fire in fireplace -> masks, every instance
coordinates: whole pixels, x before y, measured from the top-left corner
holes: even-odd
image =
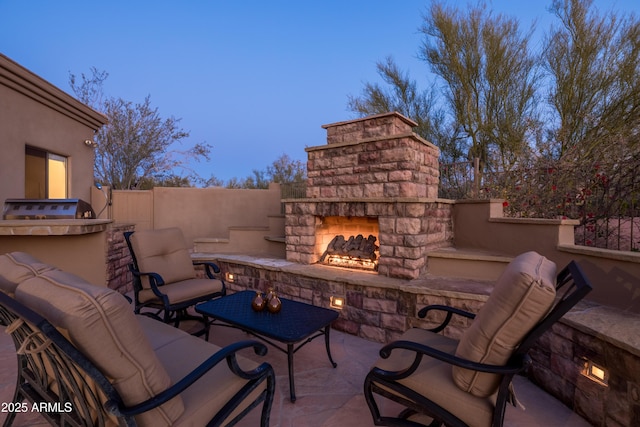
[[[342,235],[338,235],[333,238],[327,246],[326,250],[320,258],[319,262],[328,265],[366,270],[377,271],[377,252],[379,248],[375,243],[377,239],[374,235],[369,235],[365,240],[364,235],[360,234],[356,236],[351,236],[347,239]]]

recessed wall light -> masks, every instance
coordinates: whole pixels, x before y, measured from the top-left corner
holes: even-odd
[[[593,362],[594,361],[586,360],[582,374],[593,381],[600,384],[604,386],[608,386],[608,371],[604,367]]]
[[[340,309],[344,308],[346,302],[344,297],[335,296],[331,296],[330,301],[330,306],[331,308]]]

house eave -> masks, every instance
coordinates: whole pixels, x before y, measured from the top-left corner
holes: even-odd
[[[57,87],[28,70],[4,55],[0,53],[0,85],[7,87],[20,93],[27,97],[75,120],[91,128],[95,131],[108,122],[107,117],[82,103]]]

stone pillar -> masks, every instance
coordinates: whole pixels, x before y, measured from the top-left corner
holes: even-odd
[[[397,113],[388,113],[324,126],[327,131],[327,145],[307,148],[308,155],[307,172],[307,198],[404,198],[408,197],[437,198],[439,179],[439,170],[438,163],[439,149],[411,131],[416,123]]]

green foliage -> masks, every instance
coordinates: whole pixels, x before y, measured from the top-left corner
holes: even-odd
[[[577,159],[591,157],[598,152],[595,146],[621,143],[637,145],[640,126],[640,22],[635,16],[620,17],[612,13],[600,16],[591,8],[592,0],[554,0],[550,9],[560,21],[560,26],[552,30],[547,39],[544,57],[546,66],[554,82],[550,92],[550,97],[558,126],[550,131],[552,141],[550,154],[557,158],[569,156]]]
[[[505,214],[518,217],[574,218],[582,222],[576,233],[583,244],[609,247],[615,230],[611,224],[614,217],[619,229],[630,228],[629,250],[640,249],[640,225],[623,225],[640,217],[640,174],[640,130],[640,22],[635,15],[601,14],[592,6],[592,0],[552,0],[549,10],[557,20],[544,39],[540,52],[534,52],[529,44],[533,29],[523,34],[516,19],[492,13],[483,2],[471,7],[447,7],[443,1],[433,1],[420,29],[424,37],[418,55],[431,70],[430,91],[421,92],[414,80],[389,58],[377,64],[377,70],[384,84],[366,83],[360,96],[348,98],[348,108],[360,116],[397,111],[420,124],[414,131],[437,145],[441,149],[440,196],[450,198],[478,197],[506,199]],[[434,87],[443,88],[442,97],[435,96]],[[473,159],[479,159],[479,168],[474,171]]]
[[[442,115],[436,108],[436,95],[433,88],[429,91],[418,91],[417,82],[409,78],[408,73],[402,71],[390,56],[383,62],[377,62],[377,72],[387,85],[387,89],[376,83],[366,83],[360,97],[348,96],[348,108],[362,116],[372,115],[396,111],[416,122],[417,126],[415,132],[426,140],[431,141],[438,136],[438,128],[442,122]]]
[[[483,2],[473,7],[448,7],[441,1],[433,1],[420,30],[425,36],[418,52],[432,72],[429,92],[420,92],[416,83],[389,58],[376,66],[385,85],[367,82],[360,97],[349,97],[348,107],[361,116],[396,110],[419,123],[416,132],[440,147],[443,163],[480,158],[482,172],[511,170],[530,158],[593,158],[596,145],[622,144],[638,146],[640,119],[640,24],[633,14],[622,17],[613,13],[599,15],[591,6],[591,0],[553,0],[550,9],[561,24],[549,32],[540,53],[533,51],[529,45],[532,30],[523,34],[516,19],[492,13]],[[435,85],[444,89],[442,100],[433,95]]]
[[[445,82],[447,105],[452,118],[459,127],[468,147],[468,158],[480,158],[482,167],[510,169],[527,149],[530,125],[537,122],[535,108],[535,93],[539,79],[536,70],[536,59],[528,51],[528,37],[521,34],[517,21],[500,15],[494,16],[481,5],[464,11],[445,7],[441,2],[432,3],[430,14],[421,29],[425,37],[420,56],[430,65],[432,71]]]

